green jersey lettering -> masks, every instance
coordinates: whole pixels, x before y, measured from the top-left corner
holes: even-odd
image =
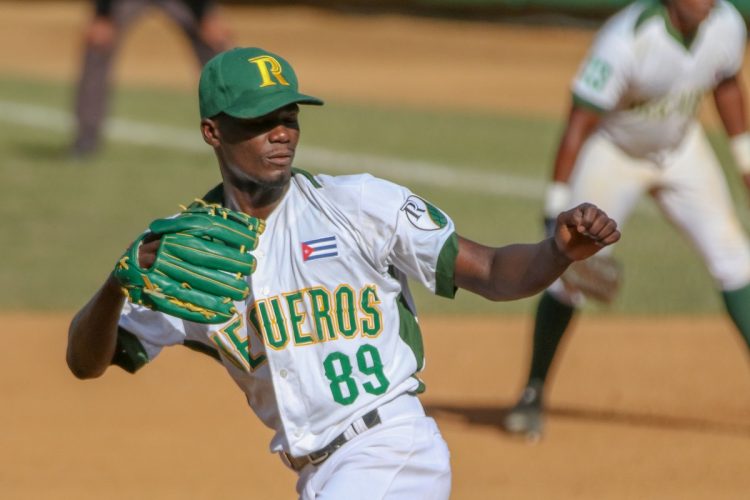
[[[293,293],[285,295],[289,312],[291,327],[295,345],[305,345],[315,343],[311,333],[307,332],[303,332],[301,327],[306,317],[306,313],[297,310],[297,306],[303,299],[302,291],[297,291]]]
[[[331,315],[330,306],[330,296],[327,290],[323,288],[314,288],[307,290],[310,296],[313,318],[315,327],[315,331],[318,341],[333,340],[337,338],[336,332]]]
[[[382,315],[380,309],[376,306],[380,303],[375,286],[371,285],[363,289],[361,295],[360,305],[363,311],[367,316],[362,320],[361,325],[363,334],[370,337],[375,337],[381,333],[382,329]]]
[[[335,297],[336,317],[338,330],[345,338],[351,338],[357,333],[357,318],[354,294],[353,290],[348,285],[340,285],[335,293]]]

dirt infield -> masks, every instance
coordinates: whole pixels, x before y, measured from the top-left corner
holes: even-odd
[[[551,395],[547,437],[533,446],[502,434],[497,424],[520,381],[528,323],[526,319],[458,318],[429,317],[423,320],[428,363],[424,376],[429,388],[423,399],[440,426],[451,448],[454,471],[454,499],[526,498],[627,499],[637,498],[744,499],[750,488],[750,375],[746,356],[729,325],[721,319],[583,319],[567,347],[567,359],[558,372]],[[0,484],[3,498],[22,499],[146,499],[293,498],[294,476],[267,449],[271,432],[262,427],[222,368],[208,358],[174,348],[134,377],[115,368],[97,381],[79,382],[68,373],[63,359],[68,315],[5,314],[2,318],[6,337],[0,360],[5,374],[0,386],[4,411],[0,412]],[[457,333],[472,339],[457,347]]]
[[[505,406],[511,402],[523,377],[530,320],[526,318],[425,318],[424,323],[427,359],[425,404],[440,425],[453,453],[454,498],[627,499],[640,498],[719,499],[746,498],[750,487],[750,372],[745,350],[725,318],[582,318],[549,393],[550,414],[546,438],[535,446],[507,437],[497,427]],[[2,314],[5,341],[0,360],[5,375],[0,383],[0,497],[16,499],[171,499],[293,498],[294,476],[267,450],[269,437],[220,366],[194,354],[173,348],[135,377],[115,369],[99,381],[78,382],[67,371],[64,361],[65,337],[70,314]],[[591,38],[592,32],[376,16],[366,18],[305,9],[247,9],[226,9],[239,44],[261,45],[286,55],[304,76],[303,90],[334,99],[408,105],[498,110],[556,116],[566,108],[566,85]],[[0,2],[0,72],[69,81],[75,75],[81,29],[87,14],[83,4],[24,5],[20,2]],[[195,83],[187,48],[158,15],[137,26],[125,45],[116,70],[118,82],[190,88]]]

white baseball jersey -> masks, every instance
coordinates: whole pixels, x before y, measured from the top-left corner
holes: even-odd
[[[270,449],[302,456],[323,448],[357,418],[404,393],[419,393],[424,387],[416,375],[424,365],[422,341],[406,279],[411,277],[436,293],[452,298],[455,292],[453,277],[458,242],[452,221],[440,211],[405,188],[367,175],[339,176],[316,175],[295,171],[286,196],[266,221],[266,229],[254,254],[258,261],[256,272],[249,279],[252,291],[246,302],[235,304],[240,314],[224,325],[195,324],[127,303],[123,310],[119,325],[139,339],[134,352],[151,361],[164,346],[179,344],[216,352],[260,419],[276,431]]]
[[[742,63],[746,37],[745,24],[735,7],[723,0],[718,0],[708,17],[703,21],[692,40],[685,40],[670,22],[664,4],[655,0],[644,0],[630,5],[611,18],[600,31],[573,84],[574,100],[604,112],[600,132],[631,156],[659,161],[662,155],[678,146],[693,121],[702,96],[724,79],[738,73]]]

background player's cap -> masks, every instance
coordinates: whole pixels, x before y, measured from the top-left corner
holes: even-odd
[[[222,112],[237,118],[257,118],[292,103],[322,105],[323,101],[315,97],[299,93],[297,77],[291,65],[282,57],[262,49],[253,48],[235,48],[219,54],[207,62],[202,71],[199,86],[199,102],[201,118],[207,118],[215,116]]]

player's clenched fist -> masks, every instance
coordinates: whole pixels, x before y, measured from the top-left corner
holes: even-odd
[[[555,242],[559,250],[569,259],[575,261],[584,259],[594,254],[603,247],[617,242],[621,237],[616,221],[608,217],[606,213],[591,203],[584,203],[574,208],[559,214],[557,218],[557,223],[554,235]]]

